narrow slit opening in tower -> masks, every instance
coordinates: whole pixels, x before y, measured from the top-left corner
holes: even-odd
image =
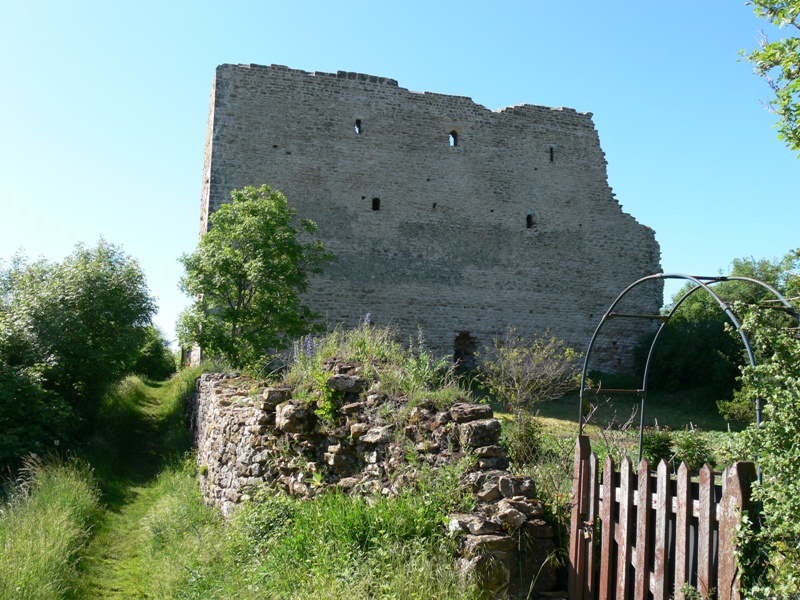
[[[458,146],[458,133],[454,130],[449,133],[449,145],[452,147]]]
[[[356,119],[355,121],[354,130],[357,135],[360,135],[362,132],[362,123],[361,119]]]
[[[376,211],[380,210],[380,198],[377,198],[377,197],[372,199],[372,211]]]

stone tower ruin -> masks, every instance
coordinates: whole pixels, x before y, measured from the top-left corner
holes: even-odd
[[[202,190],[201,233],[206,231],[209,215],[229,198],[230,189],[266,184],[283,192],[300,217],[313,219],[319,226],[317,235],[339,259],[313,280],[304,301],[330,324],[357,325],[368,312],[375,323],[393,326],[414,337],[421,327],[430,349],[467,358],[514,325],[524,336],[545,330],[583,351],[602,315],[614,298],[635,279],[660,271],[660,250],[653,231],[622,210],[607,183],[606,163],[590,113],[525,104],[490,110],[465,97],[409,91],[392,79],[348,72],[322,73],[272,66],[226,64],[217,68],[211,96]],[[593,351],[606,370],[618,370],[629,363],[631,347],[650,324],[640,319],[621,319]],[[657,313],[663,297],[660,286],[631,297],[628,312]]]

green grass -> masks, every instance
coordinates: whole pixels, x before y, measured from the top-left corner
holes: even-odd
[[[49,600],[63,597],[76,587],[79,574],[76,564],[80,553],[88,539],[99,510],[99,494],[91,474],[84,464],[74,460],[64,461],[54,458],[45,461],[27,459],[20,479],[12,485],[6,502],[0,504],[0,598]]]
[[[0,516],[0,598],[287,598],[476,599],[476,591],[460,579],[453,566],[455,549],[443,526],[447,513],[467,509],[471,499],[458,489],[459,467],[424,471],[417,483],[397,498],[344,496],[336,493],[321,494],[314,502],[279,496],[263,489],[227,523],[203,503],[196,480],[196,468],[183,411],[183,401],[193,390],[198,370],[190,370],[163,384],[129,377],[105,400],[99,432],[80,449],[83,461],[52,462],[30,466],[21,485],[13,486]],[[317,352],[299,356],[286,378],[311,396],[325,373],[322,360],[336,356],[361,365],[369,382],[380,381],[383,392],[403,396],[407,404],[429,399],[442,409],[458,398],[470,397],[450,371],[429,356],[419,342],[407,350],[387,330],[366,326],[349,332],[336,332],[318,340]],[[516,444],[536,460],[521,459],[516,469],[533,475],[562,542],[570,504],[572,453],[577,426],[577,395],[539,405],[539,424],[519,435]],[[714,450],[730,458],[740,452],[715,409],[692,398],[651,394],[646,421],[679,430],[691,424],[706,430]],[[595,446],[617,434],[610,424],[626,421],[638,399],[623,395],[600,407],[588,429]],[[517,416],[493,402],[496,415],[506,422],[506,441]],[[615,441],[628,452],[639,420]],[[302,383],[316,373],[317,384]]]

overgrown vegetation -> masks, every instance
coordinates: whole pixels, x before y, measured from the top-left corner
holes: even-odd
[[[579,363],[582,354],[567,346],[565,342],[545,332],[528,339],[518,334],[515,328],[509,328],[503,339],[493,341],[493,346],[487,353],[483,368],[483,379],[491,393],[505,401],[515,410],[533,411],[536,404],[556,399],[577,388],[580,380]]]
[[[29,457],[25,461],[18,480],[6,486],[7,499],[0,504],[0,597],[11,599],[33,599],[50,600],[63,597],[75,589],[79,573],[77,566],[80,552],[86,543],[99,512],[99,493],[91,473],[86,465],[77,460],[41,459]]]
[[[235,369],[251,368],[256,370],[263,366],[265,356],[286,346],[291,340],[308,333],[315,315],[300,301],[300,295],[307,287],[308,274],[320,272],[320,267],[333,258],[319,241],[302,241],[316,230],[316,225],[310,220],[298,218],[283,194],[264,185],[258,189],[249,187],[231,191],[231,202],[222,205],[209,217],[210,229],[203,235],[195,253],[180,257],[186,271],[180,282],[182,290],[194,300],[194,305],[182,314],[179,323],[179,339],[184,348],[196,343],[211,357],[219,356]]]
[[[295,342],[288,362],[290,367],[281,379],[294,388],[295,396],[316,404],[321,416],[331,419],[335,414],[339,399],[327,385],[331,370],[325,364],[334,359],[357,366],[360,376],[364,377],[368,385],[380,381],[380,391],[390,397],[400,399],[406,412],[424,399],[442,409],[449,407],[457,400],[469,399],[470,391],[463,386],[448,358],[436,358],[426,348],[422,331],[403,346],[396,331],[388,328],[370,326],[368,317],[359,328],[347,330],[338,329],[326,335],[315,337],[308,335]]]
[[[774,98],[768,102],[768,108],[779,118],[776,126],[779,130],[778,138],[784,140],[787,146],[796,151],[800,151],[800,66],[800,38],[797,32],[800,28],[800,0],[752,0],[749,4],[755,7],[756,15],[766,20],[772,25],[789,30],[793,34],[779,40],[770,41],[763,33],[759,48],[749,53],[742,51],[744,58],[753,65],[754,72],[765,80],[774,94]]]
[[[744,326],[761,353],[769,357],[754,368],[744,368],[743,397],[753,404],[759,399],[765,403],[762,428],[751,427],[745,434],[748,444],[758,457],[758,464],[763,474],[763,482],[754,488],[754,498],[763,504],[763,513],[756,520],[751,514],[748,520],[749,526],[744,537],[745,549],[741,556],[750,597],[758,599],[795,597],[800,586],[800,523],[796,517],[800,512],[800,374],[800,341],[796,330],[776,329],[765,318],[763,313],[754,312],[747,317]]]
[[[42,454],[74,446],[80,437],[91,433],[104,397],[121,378],[132,371],[148,338],[154,336],[150,323],[155,307],[139,264],[119,248],[101,239],[93,249],[78,244],[73,252],[60,263],[43,260],[29,262],[22,256],[15,257],[8,268],[0,268],[0,469],[15,468],[22,457],[31,452]]]
[[[658,340],[649,373],[648,389],[675,392],[691,391],[696,402],[701,402],[711,410],[717,406],[727,420],[754,421],[755,415],[752,406],[743,401],[737,393],[740,370],[748,361],[741,338],[727,327],[728,318],[713,298],[703,290],[698,290],[686,299],[677,310]],[[800,267],[800,250],[794,250],[777,260],[746,258],[733,260],[730,276],[755,278],[771,286],[789,299],[800,294],[797,279],[794,275]],[[761,286],[746,281],[730,280],[715,284],[712,289],[724,302],[729,303],[740,322],[750,308],[774,306],[774,297]],[[637,372],[642,373],[653,336],[643,340],[637,350]],[[695,284],[688,283],[673,296],[669,311]],[[788,325],[787,317],[778,311],[770,311],[770,320],[779,325]]]

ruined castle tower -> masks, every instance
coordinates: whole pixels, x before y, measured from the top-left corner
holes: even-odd
[[[614,298],[634,279],[660,271],[660,251],[653,231],[622,210],[607,183],[606,163],[590,113],[523,104],[491,111],[466,97],[409,91],[391,79],[347,72],[311,73],[286,67],[226,64],[217,68],[211,97],[205,153],[200,232],[206,231],[209,214],[227,200],[231,189],[264,183],[283,192],[300,216],[318,223],[318,236],[339,259],[313,280],[304,301],[330,324],[357,325],[368,312],[379,325],[392,325],[413,336],[421,326],[430,349],[469,357],[513,325],[525,336],[545,329],[583,351],[602,315]],[[638,319],[622,319],[595,347],[603,368],[617,371],[629,362],[629,349],[651,324]],[[662,301],[660,284],[629,299],[631,312],[657,313]]]

